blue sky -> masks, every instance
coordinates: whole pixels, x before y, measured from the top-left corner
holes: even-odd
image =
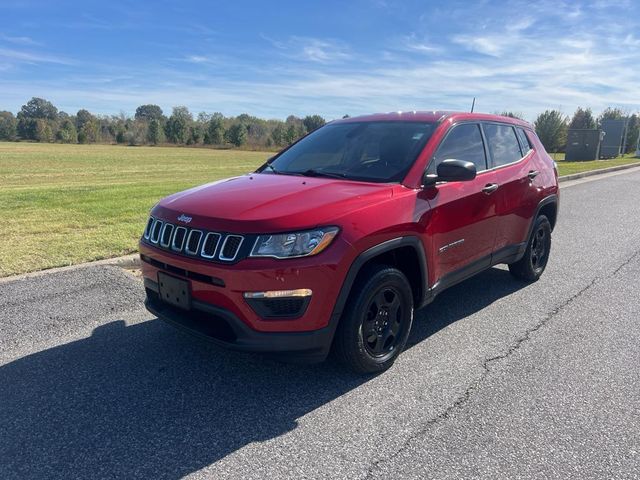
[[[468,110],[473,96],[477,97],[477,110],[488,112],[510,110],[522,112],[531,121],[542,109],[558,108],[570,115],[577,106],[592,107],[596,113],[610,105],[633,111],[640,109],[640,2],[628,0],[604,1],[403,1],[387,0],[321,1],[130,1],[0,0],[0,108],[16,112],[31,96],[43,96],[70,114],[83,107],[100,114],[134,113],[137,104],[158,103],[169,114],[172,106],[187,105],[194,113],[219,111],[226,115],[245,113],[271,118],[318,113],[330,119],[344,115],[399,110]]]

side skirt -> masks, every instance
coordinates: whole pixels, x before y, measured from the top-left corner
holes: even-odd
[[[493,253],[473,262],[462,268],[444,276],[435,283],[428,291],[427,298],[422,307],[432,302],[439,293],[491,267],[499,264],[516,262],[523,256],[526,250],[527,242],[508,246]]]

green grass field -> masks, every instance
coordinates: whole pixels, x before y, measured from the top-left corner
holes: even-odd
[[[640,162],[640,158],[635,158],[633,154],[628,154],[618,158],[607,160],[588,161],[580,162],[570,162],[564,161],[564,154],[556,154],[556,161],[558,165],[558,170],[560,176],[583,172],[593,170],[629,164],[631,163]]]
[[[13,143],[0,143],[0,230],[2,237],[0,244],[0,276],[4,276],[122,255],[135,251],[150,208],[161,198],[171,193],[213,180],[248,172],[259,165],[273,153],[172,147],[134,147],[99,145],[76,145]]]
[[[132,147],[101,145],[70,145],[23,143],[0,143],[0,255],[0,276],[4,276],[122,255],[134,252],[150,208],[161,198],[170,193],[210,181],[251,171],[273,153],[173,147]],[[639,161],[630,157],[606,161],[570,163],[558,160],[560,175]]]

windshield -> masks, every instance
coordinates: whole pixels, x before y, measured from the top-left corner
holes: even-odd
[[[260,173],[332,177],[375,182],[401,182],[431,135],[435,124],[424,122],[380,121],[382,122],[356,122],[329,124],[317,130],[277,156],[259,169]]]

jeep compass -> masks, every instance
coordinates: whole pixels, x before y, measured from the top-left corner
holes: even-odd
[[[526,281],[537,281],[547,266],[559,202],[557,172],[530,124],[516,119],[484,114],[439,112],[412,112],[369,115],[330,122],[280,152],[252,173],[199,186],[164,198],[153,208],[140,242],[147,309],[158,317],[219,344],[239,350],[276,353],[318,361],[332,353],[353,370],[367,374],[390,368],[407,342],[416,309],[432,301],[443,290],[497,264],[507,264],[512,275]]]

